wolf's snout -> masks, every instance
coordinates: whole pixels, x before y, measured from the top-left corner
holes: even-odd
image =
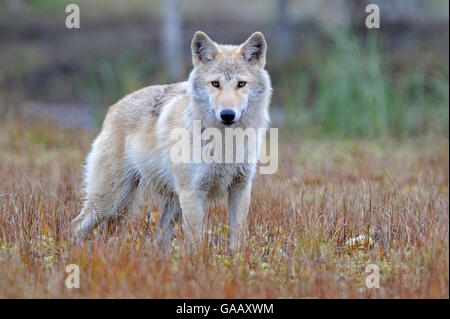
[[[233,110],[229,109],[225,109],[220,112],[220,116],[222,120],[225,124],[230,124],[234,121],[236,114]]]

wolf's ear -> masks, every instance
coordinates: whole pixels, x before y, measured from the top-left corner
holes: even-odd
[[[264,68],[266,61],[266,53],[267,45],[264,37],[261,32],[254,32],[241,46],[241,51],[244,58],[247,61],[251,64],[258,64],[259,67]]]
[[[208,62],[213,60],[218,50],[214,42],[204,33],[200,31],[197,31],[194,36],[191,43],[192,56],[193,62],[194,67],[197,67],[200,63],[204,62]]]

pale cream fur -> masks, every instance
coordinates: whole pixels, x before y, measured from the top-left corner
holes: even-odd
[[[191,131],[193,120],[201,120],[202,128],[215,127],[223,132],[225,125],[220,122],[220,111],[226,108],[236,112],[236,127],[267,128],[269,122],[268,109],[272,90],[268,73],[264,70],[265,62],[266,43],[261,33],[255,33],[241,46],[219,45],[211,40],[203,32],[197,32],[192,40],[193,68],[188,81],[169,85],[150,86],[134,92],[110,107],[103,124],[102,130],[94,142],[86,161],[85,176],[85,199],[82,211],[72,222],[74,238],[86,239],[103,220],[111,220],[126,215],[139,189],[148,189],[161,208],[161,216],[156,235],[158,241],[169,241],[178,217],[182,216],[183,226],[189,243],[201,243],[203,232],[203,217],[207,206],[228,195],[228,211],[232,249],[238,249],[244,236],[250,201],[252,180],[256,170],[256,164],[241,163],[231,164],[204,163],[192,164],[173,164],[168,154],[174,142],[169,139],[171,130],[180,126]],[[219,88],[212,86],[212,80],[221,83]],[[238,81],[245,82],[244,87],[238,87]]]

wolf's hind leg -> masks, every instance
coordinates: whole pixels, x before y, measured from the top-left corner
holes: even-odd
[[[109,192],[101,195],[96,193],[97,200],[87,199],[84,204],[82,211],[71,223],[73,234],[75,238],[83,240],[90,236],[96,227],[101,223],[106,220],[111,223],[113,223],[120,220],[126,212],[126,207],[131,195],[133,191],[132,186],[130,185],[118,191],[119,195],[113,190],[109,190]]]
[[[131,195],[135,189],[133,183],[125,183],[118,189],[110,189],[103,193],[97,193],[93,195],[88,195],[83,207],[82,211],[71,223],[73,234],[75,238],[83,240],[90,236],[96,227],[101,223],[106,220],[113,223],[121,219],[126,212],[127,205],[130,199]]]
[[[169,244],[175,231],[174,228],[179,219],[181,214],[181,210],[178,199],[170,199],[165,202],[162,206],[162,214],[156,229],[155,238],[157,244]]]
[[[130,201],[131,196],[136,189],[138,184],[138,180],[134,174],[128,173],[119,167],[119,163],[113,163],[106,169],[103,168],[101,163],[102,157],[100,156],[95,158],[91,158],[90,167],[86,176],[86,196],[81,213],[73,220],[71,224],[74,237],[82,240],[87,238],[99,224],[105,220],[114,221],[120,219],[120,216],[126,213],[126,209]]]
[[[71,221],[72,235],[73,239],[83,240],[87,238],[94,230],[100,222],[100,216],[96,215],[92,209],[92,211],[88,210],[86,206],[85,206],[77,217]]]

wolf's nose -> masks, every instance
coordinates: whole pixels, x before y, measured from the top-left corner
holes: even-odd
[[[233,122],[234,119],[236,114],[233,110],[229,109],[225,109],[221,111],[220,114],[221,119],[226,123],[230,123]]]

